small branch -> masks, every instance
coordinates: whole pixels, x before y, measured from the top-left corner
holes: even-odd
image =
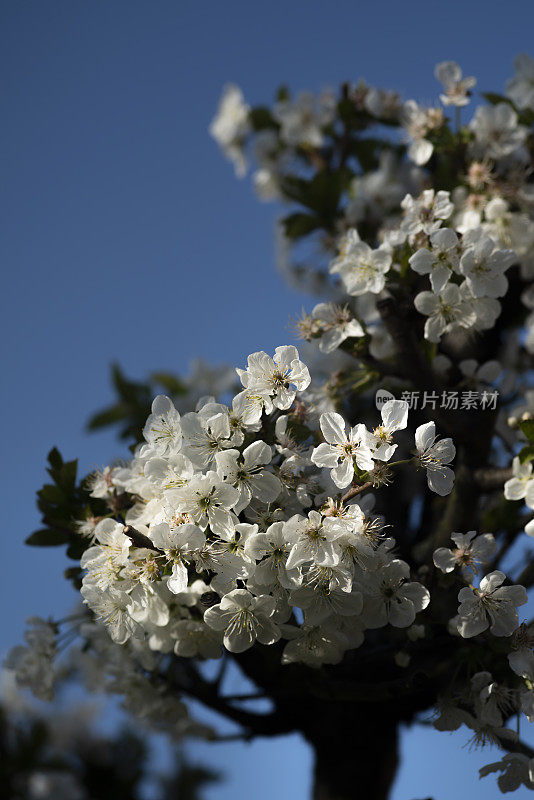
[[[534,584],[534,561],[531,561],[531,563],[527,565],[515,580],[515,583],[525,586],[525,588],[528,588]]]
[[[124,535],[131,539],[134,546],[143,549],[149,549],[163,555],[163,551],[156,547],[152,541],[146,536],[132,527],[127,525],[123,531]]]
[[[513,473],[511,468],[502,468],[491,467],[487,468],[476,469],[474,473],[474,478],[477,485],[481,490],[487,492],[502,488],[504,483],[512,477]]]
[[[515,542],[519,534],[523,532],[527,524],[534,519],[534,513],[526,515],[519,520],[520,524],[511,527],[506,530],[503,543],[499,551],[489,566],[488,572],[497,569],[504,556],[511,548]]]
[[[227,671],[229,663],[229,659],[224,651],[220,661],[221,661],[216,675],[212,682],[212,684],[215,689],[219,689],[223,681]]]
[[[397,349],[398,360],[403,366],[405,376],[412,380],[416,386],[423,386],[428,390],[433,390],[435,386],[435,377],[428,363],[423,356],[417,342],[414,326],[410,319],[411,305],[401,303],[392,296],[379,298],[375,304],[386,329],[394,341]]]
[[[222,699],[227,702],[238,702],[250,701],[260,699],[264,699],[269,696],[264,693],[251,693],[247,694],[240,694],[224,696]]]
[[[209,743],[220,743],[240,741],[245,742],[250,742],[251,738],[250,734],[244,733],[237,733],[235,734],[216,734],[208,739]]]
[[[501,562],[504,557],[513,545],[516,539],[519,532],[516,530],[512,531],[507,531],[505,540],[497,554],[489,566],[487,572],[493,571],[493,570],[498,568],[498,566]]]
[[[534,749],[527,744],[520,740],[512,740],[508,741],[502,738],[498,738],[498,743],[501,748],[509,752],[513,752],[520,753],[530,758],[534,758]]]
[[[167,679],[169,683],[186,695],[193,698],[241,726],[244,730],[241,735],[274,736],[294,730],[294,725],[279,713],[275,711],[264,714],[244,710],[231,705],[227,698],[220,696],[216,685],[205,680],[192,663],[185,663],[185,673],[183,681],[179,679],[176,669],[171,669],[167,674]],[[179,662],[174,662],[175,667],[179,667]]]
[[[341,499],[341,502],[344,504],[350,501],[354,497],[373,486],[373,481],[368,481],[360,486],[351,487]]]

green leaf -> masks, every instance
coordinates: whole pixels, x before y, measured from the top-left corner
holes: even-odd
[[[482,528],[485,530],[490,530],[495,532],[503,530],[508,530],[518,523],[519,515],[519,511],[521,507],[516,501],[508,501],[503,496],[498,505],[485,513],[482,518]]]
[[[117,405],[108,408],[91,416],[88,423],[88,429],[93,430],[108,426],[121,421],[127,416],[129,410],[126,404],[118,403]]]
[[[284,226],[285,233],[288,238],[295,239],[302,238],[310,233],[320,227],[320,220],[318,220],[316,216],[303,213],[294,213],[283,219],[282,223]]]
[[[342,194],[347,189],[353,174],[351,170],[346,168],[334,171],[325,169],[318,171],[310,181],[294,176],[287,176],[282,181],[282,190],[285,196],[311,210],[320,221],[321,225],[328,229],[334,229],[338,212],[338,208]]]
[[[79,537],[75,538],[77,539],[72,540],[67,549],[66,552],[67,557],[75,561],[79,561],[84,553],[88,546],[88,542],[83,540]]]
[[[65,578],[71,582],[78,591],[81,588],[83,575],[83,571],[79,566],[70,567],[64,570],[64,574]]]
[[[73,491],[76,485],[77,465],[77,459],[69,462],[64,463],[60,471],[58,483],[69,492]]]
[[[60,486],[49,484],[45,484],[42,489],[38,492],[38,496],[45,504],[62,504],[66,498]]]
[[[70,541],[70,535],[68,531],[62,531],[58,529],[41,529],[30,535],[25,541],[26,544],[32,546],[57,546],[65,544]]]
[[[267,107],[254,107],[249,112],[249,120],[254,130],[258,131],[270,128],[277,128],[278,124],[274,119],[270,111]]]
[[[142,429],[150,412],[150,408],[153,397],[157,392],[154,387],[147,383],[139,383],[126,378],[119,366],[115,364],[112,367],[112,382],[118,395],[118,402],[98,412],[91,417],[87,426],[91,430],[122,423],[119,434],[121,438],[135,438],[138,442],[142,435]]]
[[[534,444],[534,420],[524,420],[519,423],[520,429],[527,438],[529,442]]]
[[[507,97],[497,93],[489,92],[485,92],[480,94],[492,105],[496,105],[500,103],[507,103],[513,107],[512,101]]]
[[[355,380],[350,385],[352,393],[359,394],[374,385],[380,377],[378,372],[366,370],[362,371],[355,371],[354,374]]]
[[[378,167],[381,152],[386,148],[390,151],[401,155],[406,148],[402,145],[397,145],[378,138],[368,137],[355,139],[351,144],[350,149],[351,154],[357,158],[363,171],[366,172],[376,169]]]
[[[278,102],[286,101],[290,99],[290,92],[289,88],[285,85],[281,85],[277,90],[275,97]]]
[[[304,179],[293,175],[288,175],[283,177],[281,183],[284,195],[290,199],[303,205],[306,205],[307,194],[310,181]]]
[[[298,442],[303,442],[309,439],[312,435],[312,431],[305,425],[298,421],[294,416],[290,415],[288,418],[288,430],[293,439]]]
[[[174,374],[163,372],[159,372],[151,374],[151,379],[161,385],[172,395],[181,395],[185,394],[187,390],[184,384]]]
[[[534,445],[529,445],[522,448],[518,455],[521,465],[531,461],[534,457]]]
[[[63,460],[61,455],[57,447],[53,447],[48,454],[47,458],[48,462],[53,470],[60,470],[63,465]]]

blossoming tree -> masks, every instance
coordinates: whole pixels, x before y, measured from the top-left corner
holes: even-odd
[[[321,297],[295,324],[302,343],[251,354],[246,365],[232,373],[200,367],[188,381],[162,373],[141,385],[114,371],[119,403],[93,417],[92,427],[115,423],[133,444],[132,457],[77,482],[75,465],[52,450],[49,470],[53,481],[38,493],[44,528],[29,539],[32,545],[65,545],[75,564],[66,575],[79,587],[85,610],[69,625],[80,644],[75,657],[82,674],[97,671],[131,711],[172,736],[221,737],[189,716],[187,699],[194,699],[229,719],[244,739],[299,731],[315,750],[315,799],[386,798],[397,769],[398,726],[430,718],[439,731],[462,729],[475,745],[498,744],[503,756],[480,771],[504,791],[534,786],[534,751],[523,741],[524,721],[534,719],[534,633],[525,606],[534,573],[527,537],[534,535],[534,393],[531,386],[534,343],[534,59],[520,55],[504,95],[484,94],[474,113],[468,108],[475,83],[453,61],[438,64],[439,103],[430,108],[361,82],[317,95],[279,90],[273,106],[249,107],[237,86],[226,87],[210,131],[242,177],[253,161],[253,184],[260,198],[285,204],[279,235],[279,261],[289,280]],[[52,693],[60,622],[34,621],[25,645],[9,655],[20,682],[46,697]],[[250,695],[228,695],[223,672],[230,660],[258,689]],[[256,698],[268,699],[270,710],[257,710]]]

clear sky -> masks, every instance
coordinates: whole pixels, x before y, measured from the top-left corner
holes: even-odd
[[[110,400],[108,364],[116,359],[136,378],[156,368],[185,372],[193,356],[242,366],[249,352],[292,342],[287,319],[312,301],[287,288],[274,269],[273,231],[276,209],[256,202],[247,180],[238,182],[206,132],[224,82],[239,82],[251,104],[269,101],[277,84],[315,89],[362,77],[420,100],[434,100],[438,88],[433,76],[434,63],[451,58],[478,77],[480,90],[502,90],[516,53],[532,48],[534,6],[526,0],[453,2],[283,1],[259,2],[162,0],[4,0],[0,3],[1,221],[3,388],[1,401],[4,427],[1,586],[4,609],[0,653],[21,639],[24,618],[33,613],[60,615],[75,598],[60,576],[66,560],[58,551],[24,549],[22,539],[39,525],[33,497],[43,480],[45,453],[56,444],[69,459],[78,455],[84,471],[124,453],[111,434],[86,435],[83,425],[90,413]],[[293,736],[286,742],[194,748],[194,752],[224,769],[230,780],[206,793],[209,800],[241,797],[306,799],[311,755]],[[425,729],[404,736],[403,749],[410,757],[402,768],[393,800],[499,797],[493,778],[478,782],[476,767],[492,759],[459,749],[465,735],[451,737]]]

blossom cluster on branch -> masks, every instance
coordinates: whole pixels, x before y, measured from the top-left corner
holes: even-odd
[[[530,390],[534,347],[534,60],[520,55],[505,95],[486,94],[466,125],[461,120],[476,82],[451,61],[437,65],[441,106],[425,108],[390,91],[357,84],[294,98],[282,87],[272,108],[248,106],[236,85],[227,87],[210,131],[243,176],[252,153],[256,163],[253,180],[258,196],[296,206],[280,223],[280,258],[288,279],[324,297],[296,321],[302,355],[293,344],[249,355],[246,367],[202,397],[165,380],[170,392],[155,396],[131,459],[105,468],[71,491],[78,587],[90,615],[75,628],[85,643],[85,662],[92,658],[134,712],[180,733],[218,737],[190,719],[183,698],[194,697],[242,726],[248,735],[284,732],[296,724],[284,717],[281,698],[286,673],[294,696],[307,691],[320,701],[330,692],[340,701],[382,702],[396,692],[400,719],[414,720],[433,707],[438,730],[470,729],[474,744],[494,743],[509,752],[480,773],[498,772],[501,791],[534,787],[534,753],[507,723],[513,717],[534,721],[534,629],[523,615],[528,589],[534,582],[534,564],[520,533],[534,534],[534,391]],[[221,678],[209,682],[202,671],[204,661],[231,657],[276,706],[270,715],[251,713],[221,693]],[[48,696],[53,681],[41,663],[56,652],[42,633],[9,656],[21,682]],[[495,404],[440,406],[437,398],[460,392],[493,396]],[[56,495],[41,497],[45,520],[57,537]],[[415,391],[436,398],[431,406],[411,409],[402,396]],[[100,416],[104,422],[123,420],[126,402]],[[67,465],[58,462],[52,471],[61,485]],[[311,742],[318,733],[308,720],[302,727]],[[136,389],[136,421],[145,395]],[[425,692],[415,686],[419,675],[425,675]]]

